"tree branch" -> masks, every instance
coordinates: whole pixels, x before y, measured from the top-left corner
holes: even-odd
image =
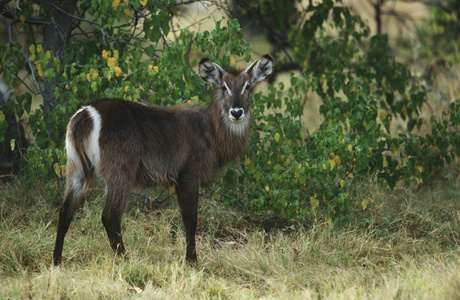
[[[39,0],[37,1],[46,5],[50,6],[65,15],[73,19],[95,25],[99,27],[102,34],[102,37],[104,45],[106,44],[106,39],[105,41],[106,36],[107,36],[103,27],[102,24],[91,20],[85,19],[70,13],[58,6],[53,3],[47,1]]]
[[[103,27],[102,26],[100,23],[90,20],[79,17],[68,12],[58,6],[53,3],[46,1],[40,0],[37,2],[40,2],[44,4],[52,7],[60,12],[73,19],[75,19],[84,22],[99,26],[99,27]]]

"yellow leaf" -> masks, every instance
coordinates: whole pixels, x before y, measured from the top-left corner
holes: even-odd
[[[135,95],[134,93],[133,99],[134,101],[138,101],[138,100],[140,97],[140,91],[141,90],[137,89]]]
[[[341,188],[343,188],[345,184],[345,180],[341,179],[343,180],[340,180],[340,184]]]
[[[277,132],[274,136],[275,141],[278,142],[280,138],[280,134],[278,133]]]
[[[107,60],[107,64],[110,68],[114,68],[116,61],[116,59],[112,57],[113,58],[108,58]]]
[[[97,70],[95,70],[91,69],[90,72],[92,80],[95,80],[98,76],[99,75]]]
[[[265,190],[268,192],[270,190],[269,186],[265,186]]]
[[[248,166],[251,162],[250,157],[246,156],[245,157],[245,161]]]
[[[159,67],[158,66],[154,66],[153,69],[157,74],[159,71]]]
[[[127,5],[128,7],[128,0],[123,0],[123,1],[126,7]]]
[[[41,65],[39,64],[37,64],[37,69],[40,77],[43,77],[43,72],[41,68]]]
[[[67,171],[67,167],[65,164],[61,166],[61,172],[62,176],[66,176]]]
[[[339,156],[337,156],[334,158],[334,162],[339,166],[341,165],[341,158],[340,160]]]
[[[152,65],[148,65],[148,72],[150,72],[152,70],[153,66]]]
[[[386,167],[388,166],[388,163],[386,158],[384,155],[383,160],[383,166]]]
[[[129,17],[130,13],[130,10],[127,8],[123,10],[123,14],[124,13],[126,17]]]
[[[352,147],[353,148],[351,144],[350,143],[347,147],[349,151],[352,151]]]
[[[108,57],[108,51],[104,50],[102,51],[102,55],[107,61]]]
[[[15,139],[11,139],[10,142],[11,151],[14,151],[15,147]]]
[[[140,4],[143,6],[145,6],[147,4],[147,0],[140,0]]]
[[[119,77],[122,71],[121,68],[120,68],[117,66],[115,66],[114,71],[115,71],[115,75],[118,77]]]
[[[127,93],[129,86],[125,86],[124,90],[125,92],[126,93]]]
[[[118,10],[117,9],[120,3],[120,0],[115,0],[112,2],[112,6],[114,10]]]
[[[59,163],[55,163],[54,165],[54,169],[55,173],[59,178],[60,176],[60,168],[58,164]]]
[[[352,173],[349,173],[348,176],[349,178],[353,179],[353,177],[354,177]]]
[[[326,165],[324,164],[322,164],[323,169],[326,170]]]
[[[235,60],[233,56],[230,56],[230,66],[233,66],[235,64]]]
[[[22,14],[20,17],[20,20],[23,25],[26,19]]]
[[[418,165],[417,168],[421,174],[422,172],[423,174],[423,166]]]
[[[1,110],[0,112],[0,121],[5,121],[6,118],[3,112]]]
[[[325,215],[325,219],[328,224],[331,224],[332,222],[332,214],[330,213],[326,213]]]
[[[310,197],[310,204],[313,210],[315,211],[319,204],[319,202],[316,198],[312,197]]]
[[[87,72],[86,77],[87,81],[90,82],[91,80],[90,74],[88,73]]]
[[[168,191],[168,196],[172,195],[175,191],[175,187],[173,186],[169,188]]]
[[[364,211],[367,207],[368,205],[368,200],[366,199],[364,199],[361,203],[361,204],[363,208]]]
[[[407,163],[410,161],[406,158],[402,160],[404,168],[405,167],[407,167]]]
[[[116,61],[119,57],[119,53],[118,50],[114,50],[113,56],[115,59]]]
[[[336,164],[335,160],[329,160],[330,165],[330,169],[333,170]]]

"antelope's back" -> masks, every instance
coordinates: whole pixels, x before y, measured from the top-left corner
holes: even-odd
[[[214,131],[212,118],[204,107],[197,105],[182,105],[170,107],[157,106],[118,99],[100,99],[93,102],[80,111],[81,115],[92,120],[92,129],[96,128],[95,124],[100,123],[98,133],[93,133],[94,138],[86,140],[91,141],[85,144],[84,150],[89,152],[94,153],[89,144],[97,145],[99,153],[97,158],[93,155],[88,155],[96,169],[104,177],[108,177],[122,167],[130,172],[136,179],[137,185],[145,186],[168,185],[174,184],[181,171],[188,170],[194,170],[203,183],[210,181],[209,173],[214,180],[216,175],[211,170],[217,168],[214,150]],[[79,117],[72,118],[76,121]]]

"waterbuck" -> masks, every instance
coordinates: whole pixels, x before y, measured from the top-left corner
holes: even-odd
[[[119,255],[125,254],[121,231],[121,219],[133,187],[174,186],[178,200],[186,234],[186,259],[193,262],[197,260],[195,245],[195,238],[199,189],[201,184],[208,184],[216,179],[219,171],[227,162],[237,159],[245,149],[249,141],[252,122],[249,92],[257,82],[267,79],[273,71],[273,58],[267,54],[244,70],[232,69],[225,71],[218,65],[205,58],[200,61],[198,69],[203,80],[218,87],[208,107],[186,104],[170,107],[151,105],[116,99],[99,99],[80,109],[71,119],[68,125],[66,140],[67,162],[67,181],[65,197],[60,207],[56,241],[54,252],[54,265],[60,264],[65,235],[75,212],[80,205],[90,180],[97,173],[105,180],[107,192],[105,206],[102,213],[102,222],[106,230],[112,249]]]

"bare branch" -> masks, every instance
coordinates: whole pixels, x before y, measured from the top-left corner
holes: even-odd
[[[44,4],[52,7],[62,13],[73,19],[88,23],[95,25],[99,26],[97,27],[102,27],[102,25],[100,23],[90,20],[79,17],[68,12],[58,6],[53,3],[46,1],[40,0],[37,2],[40,2]]]
[[[34,69],[32,64],[27,55],[22,47],[21,46],[21,50],[24,57],[29,66],[33,80],[34,84],[38,91],[38,93],[33,91],[29,89],[30,91],[36,95],[39,94],[43,94],[43,92],[36,78]]]

